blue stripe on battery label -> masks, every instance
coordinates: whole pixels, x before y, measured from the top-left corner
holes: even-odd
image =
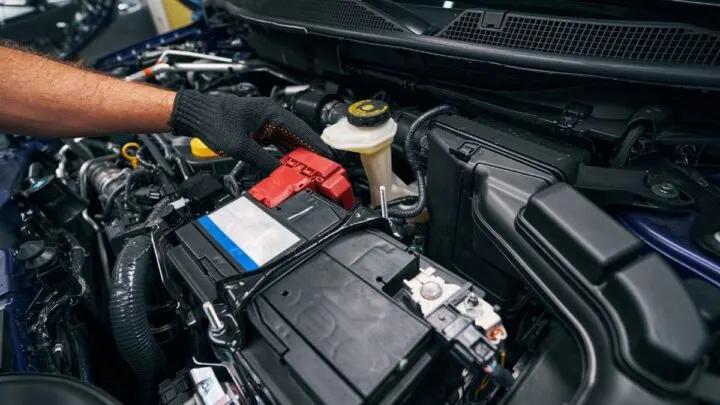
[[[197,221],[203,226],[210,236],[214,239],[247,271],[252,271],[258,269],[259,265],[250,257],[219,228],[208,216],[204,216]]]

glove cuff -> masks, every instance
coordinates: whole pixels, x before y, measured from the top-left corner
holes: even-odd
[[[186,90],[182,89],[177,92],[175,99],[170,122],[170,126],[173,134],[179,136],[198,137],[206,134],[211,133],[213,121],[209,118],[218,116],[214,100],[195,90]]]

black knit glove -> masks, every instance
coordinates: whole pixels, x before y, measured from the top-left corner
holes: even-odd
[[[243,98],[232,95],[208,95],[192,90],[180,90],[176,97],[170,124],[174,135],[198,137],[211,149],[221,155],[229,155],[249,163],[266,172],[270,172],[279,167],[279,161],[261,146],[274,145],[285,154],[298,147],[303,147],[314,152],[330,156],[330,149],[306,123],[270,99],[257,97]]]

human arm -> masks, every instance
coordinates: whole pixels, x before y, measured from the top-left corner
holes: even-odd
[[[174,92],[152,86],[128,82],[86,70],[24,51],[0,45],[0,131],[55,138],[103,135],[118,133],[133,133],[168,132],[175,96]]]
[[[261,97],[243,98],[231,95],[208,95],[192,90],[182,90],[177,93],[157,87],[129,82],[89,71],[36,55],[0,45],[0,131],[53,138],[109,135],[119,133],[137,133],[172,132],[177,135],[198,137],[215,151],[241,159],[265,171],[271,171],[279,165],[278,160],[259,145],[273,144],[286,151],[302,147],[327,155],[331,151],[307,124],[270,99]]]

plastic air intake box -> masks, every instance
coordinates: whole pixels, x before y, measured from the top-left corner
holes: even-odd
[[[501,246],[486,220],[491,218],[512,229],[514,218],[512,211],[521,208],[534,193],[551,184],[574,177],[579,164],[589,158],[586,151],[553,142],[517,128],[487,120],[471,120],[460,117],[442,117],[433,123],[428,137],[429,143],[427,182],[431,232],[428,238],[428,254],[444,266],[460,273],[482,286],[498,304],[510,302],[523,287],[518,280],[514,266],[501,251]]]

